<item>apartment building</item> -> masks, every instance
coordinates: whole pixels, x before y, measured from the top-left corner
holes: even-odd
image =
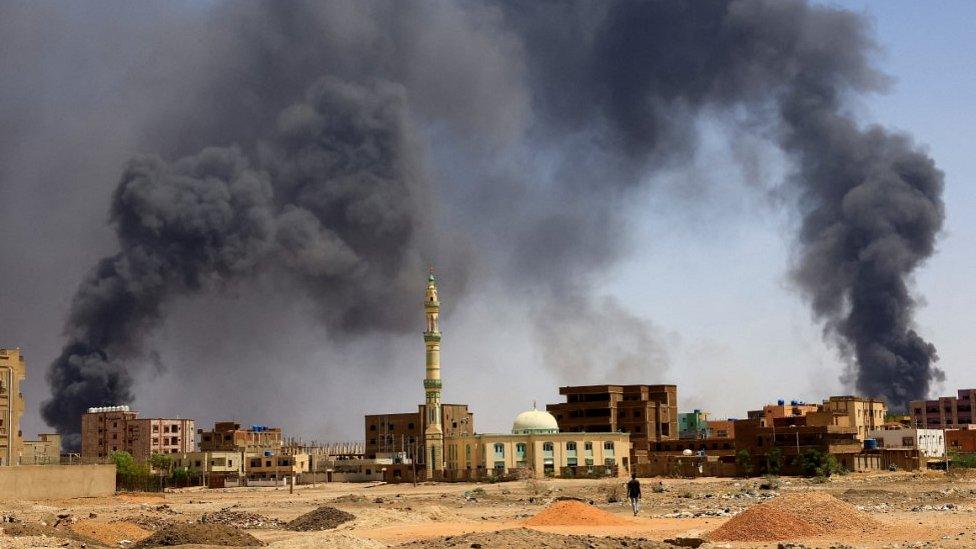
[[[887,407],[884,400],[846,395],[848,396],[832,396],[823,401],[822,411],[845,415],[849,418],[851,426],[856,429],[858,440],[862,442],[869,437],[870,432],[882,428],[885,422]]]
[[[677,390],[676,385],[591,385],[560,387],[559,393],[567,398],[565,403],[549,404],[545,408],[555,416],[561,432],[624,432],[629,434],[631,442],[631,462],[636,463],[645,458],[656,442],[677,439],[679,434],[678,419]]]
[[[365,415],[365,455],[367,459],[376,459],[378,455],[402,452],[411,460],[416,460],[419,465],[425,465],[424,434],[427,427],[426,420],[426,404],[419,404],[417,412]],[[474,434],[474,415],[465,404],[441,404],[441,426],[445,438]]]
[[[244,463],[245,473],[248,479],[257,480],[282,479],[286,477],[291,477],[302,473],[309,472],[309,454],[300,453],[287,455],[266,450],[262,455],[247,455]]]
[[[175,454],[195,451],[193,420],[177,418],[138,418],[138,412],[130,410],[128,406],[90,407],[87,413],[82,415],[81,430],[81,457],[83,461],[90,462],[105,461],[113,452],[122,451],[130,453],[137,462],[146,462],[154,454]]]
[[[21,418],[24,412],[24,399],[21,389],[21,384],[26,377],[26,364],[23,354],[19,348],[10,349],[0,348],[0,466],[17,464],[22,450],[23,440],[20,424]]]
[[[261,425],[252,425],[248,428],[242,428],[241,424],[231,421],[216,422],[214,428],[208,431],[198,430],[201,451],[238,451],[252,453],[267,450],[277,451],[283,444],[282,429],[277,427],[269,427]]]
[[[941,397],[935,400],[918,400],[909,402],[909,412],[911,416],[913,426],[932,429],[954,429],[961,428],[974,423],[973,405],[976,400],[976,389],[959,389],[956,396],[949,396]]]
[[[199,451],[180,454],[173,458],[173,468],[182,468],[192,473],[205,473],[209,475],[244,476],[246,458],[244,452],[234,451]]]

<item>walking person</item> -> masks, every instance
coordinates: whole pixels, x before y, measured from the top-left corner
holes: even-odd
[[[639,512],[639,503],[641,496],[641,491],[640,484],[636,477],[636,472],[634,472],[631,479],[627,484],[628,497],[632,507],[634,516],[637,516]]]

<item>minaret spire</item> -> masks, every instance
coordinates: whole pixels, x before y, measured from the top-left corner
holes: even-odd
[[[443,437],[441,405],[440,349],[441,333],[439,327],[439,302],[437,281],[431,265],[427,284],[424,305],[426,320],[426,328],[423,334],[426,348],[426,367],[424,383],[426,401],[425,460],[428,479],[432,479],[434,471],[443,471],[445,467],[443,452]]]

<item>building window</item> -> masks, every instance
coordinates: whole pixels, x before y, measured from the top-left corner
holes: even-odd
[[[584,445],[584,449],[589,452],[592,452],[593,448],[592,442],[585,442]]]
[[[577,443],[575,442],[568,442],[567,441],[566,446],[567,451],[570,451],[575,452],[577,449]]]
[[[503,456],[504,454],[504,445],[501,443],[498,443],[494,444],[494,451],[497,457],[498,454],[499,455]]]
[[[376,431],[376,425],[374,424],[375,425],[370,425],[370,431]]]
[[[414,423],[410,422],[409,424],[408,422],[408,430],[410,430],[414,429]]]
[[[610,441],[606,441],[608,442],[604,442],[604,450],[613,451],[614,449],[614,442]]]

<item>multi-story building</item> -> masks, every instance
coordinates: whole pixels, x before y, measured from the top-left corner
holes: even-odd
[[[887,407],[883,400],[853,396],[832,396],[827,400],[823,400],[822,411],[845,415],[850,419],[850,425],[856,429],[858,440],[863,442],[871,431],[881,429],[885,422]]]
[[[732,439],[735,437],[734,426],[734,419],[723,419],[721,420],[708,420],[708,430],[710,438],[723,439]]]
[[[880,448],[891,449],[918,449],[925,458],[941,458],[945,456],[946,444],[944,433],[939,429],[930,429],[908,428],[896,428],[877,429],[869,432],[869,437],[876,440]]]
[[[24,398],[20,388],[22,382],[26,377],[26,364],[23,354],[19,348],[10,349],[0,348],[0,466],[17,464],[22,450],[23,439],[20,427],[20,421],[24,411]]]
[[[53,465],[60,464],[61,438],[61,434],[51,433],[43,433],[38,435],[38,440],[24,440],[21,455],[19,459],[19,464],[24,465]]]
[[[231,421],[217,422],[211,431],[198,430],[201,451],[235,451],[252,453],[267,450],[276,451],[282,447],[283,441],[281,428],[273,428],[260,425],[252,425],[248,428],[242,428],[241,424]]]
[[[309,472],[309,455],[302,453],[288,455],[278,452],[266,451],[256,455],[247,455],[244,464],[245,473],[248,479],[257,480],[280,479],[287,477],[292,477],[302,473]]]
[[[913,426],[932,429],[951,429],[960,428],[974,423],[973,405],[976,401],[976,389],[959,389],[956,396],[941,397],[936,400],[918,400],[909,402],[909,412],[912,418]]]
[[[749,411],[747,415],[748,419],[762,419],[762,426],[772,426],[775,420],[783,418],[792,418],[805,416],[806,414],[820,410],[821,406],[816,404],[810,404],[800,401],[793,400],[788,403],[785,400],[779,399],[776,404],[767,404],[761,410]]]
[[[146,462],[154,454],[172,454],[194,452],[194,420],[177,418],[138,418],[138,412],[130,410],[128,406],[90,407],[87,413],[82,415],[81,428],[82,449],[81,460],[90,462],[106,460],[113,452],[122,451],[130,453],[137,462]]]
[[[425,404],[419,404],[417,412],[365,415],[365,456],[372,460],[379,454],[403,452],[412,460],[416,460],[418,464],[425,464],[425,454],[422,450],[427,416]],[[467,404],[441,404],[441,427],[445,437],[460,436],[474,433],[474,414],[470,412]]]
[[[559,387],[560,394],[566,396],[567,402],[547,405],[546,409],[555,416],[561,432],[624,432],[630,434],[631,446],[631,461],[635,463],[645,457],[657,441],[678,439],[678,422],[677,391],[676,385],[592,385]]]
[[[592,474],[626,476],[630,469],[630,439],[627,433],[613,432],[560,432],[555,418],[550,413],[533,409],[517,416],[510,434],[478,434],[446,438],[447,474],[459,479],[476,479],[488,476],[504,476],[518,472],[540,478],[547,476],[565,476],[570,477]]]
[[[205,473],[209,475],[241,476],[244,474],[246,457],[244,453],[239,451],[201,451],[179,454],[173,458],[173,468],[182,468],[193,473]]]
[[[678,420],[679,438],[684,439],[700,439],[709,438],[708,413],[698,409],[696,409],[692,412],[678,414]]]

